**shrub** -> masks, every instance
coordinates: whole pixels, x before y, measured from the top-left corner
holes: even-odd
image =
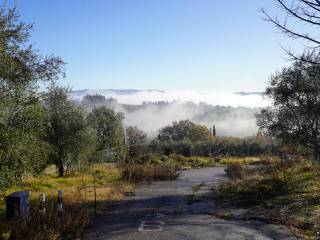
[[[137,164],[131,163],[133,164],[124,164],[120,166],[121,175],[123,179],[123,180],[131,182],[149,182],[153,180],[172,180],[176,179],[178,175],[177,170],[176,168],[168,165],[164,165],[142,164]]]
[[[229,163],[225,169],[225,173],[226,172],[228,178],[232,180],[238,179],[242,179],[245,171],[243,166],[239,163],[231,163],[230,165]]]
[[[241,181],[231,182],[220,185],[218,189],[221,200],[230,201],[232,198],[233,204],[241,206],[252,206],[263,202],[269,199],[289,193],[289,188],[287,179],[284,179],[283,175],[279,173],[274,173],[262,179],[261,176],[257,176],[249,178],[243,178]]]

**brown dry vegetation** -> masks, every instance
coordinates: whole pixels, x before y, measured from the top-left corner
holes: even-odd
[[[126,191],[131,191],[132,185],[122,181],[119,170],[111,166],[103,164],[96,165],[91,169],[81,173],[74,172],[73,174],[62,178],[58,178],[50,170],[48,174],[38,177],[30,177],[24,180],[23,184],[12,188],[6,191],[5,195],[18,190],[28,190],[30,195],[31,214],[29,219],[25,222],[5,222],[4,201],[0,201],[0,239],[7,239],[13,231],[17,239],[53,240],[68,236],[69,238],[79,236],[87,225],[94,212],[94,190],[93,185],[94,183],[93,172],[96,177],[96,207],[98,215],[112,206],[114,202],[121,200]],[[57,215],[56,207],[57,191],[59,189],[64,190],[64,210],[61,216]],[[39,193],[46,193],[47,197],[46,206],[46,213],[44,216],[39,213]]]
[[[320,229],[320,165],[312,161],[300,160],[289,161],[278,161],[254,168],[249,168],[241,166],[228,166],[225,171],[230,175],[230,180],[222,184],[215,189],[215,197],[219,204],[222,212],[226,212],[225,216],[237,218],[252,219],[283,224],[289,226],[297,235],[306,239],[315,239],[316,234]],[[232,211],[226,209],[232,209],[233,205],[236,208],[241,208],[246,210],[244,214],[240,215],[236,214],[232,216]]]
[[[121,175],[124,180],[130,182],[136,183],[137,182],[149,182],[155,180],[173,180],[177,178],[178,177],[177,168],[169,165],[165,165],[145,164],[137,164],[134,163],[130,164],[124,164],[120,166]]]

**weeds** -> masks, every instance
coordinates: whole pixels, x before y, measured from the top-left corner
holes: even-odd
[[[242,179],[244,174],[244,167],[239,163],[231,163],[230,165],[229,163],[225,169],[226,174],[228,178],[233,180],[238,179]]]
[[[10,235],[11,239],[15,239],[19,240],[22,239],[43,240],[70,239],[78,238],[90,221],[88,209],[83,207],[79,200],[77,200],[76,203],[71,203],[65,204],[63,213],[59,214],[53,206],[47,206],[45,214],[41,213],[37,208],[32,209],[30,217],[26,220],[22,220],[11,222],[6,223],[5,227],[8,232],[7,236]]]
[[[177,170],[175,167],[167,165],[142,164],[137,164],[131,163],[133,164],[124,164],[120,166],[121,175],[123,180],[136,183],[137,182],[149,182],[155,180],[173,180],[177,178],[178,176]]]
[[[188,204],[193,204],[193,203],[201,201],[201,195],[200,197],[199,192],[205,185],[205,183],[203,182],[201,183],[196,185],[192,187],[192,193],[188,198]]]
[[[10,223],[5,221],[4,201],[0,201],[0,239],[8,239],[11,233],[15,234],[17,240],[24,239],[47,240],[62,239],[60,238],[68,239],[71,237],[78,237],[86,226],[94,212],[94,204],[93,177],[90,171],[79,173],[73,173],[72,175],[61,178],[55,177],[53,172],[50,171],[45,175],[38,177],[30,177],[23,182],[23,185],[14,187],[6,191],[5,196],[17,190],[29,190],[31,210],[30,218],[25,222],[18,222]],[[105,164],[94,165],[93,170],[96,174],[97,215],[103,212],[111,206],[113,202],[121,200],[125,192],[131,190],[132,186],[121,180],[120,170]],[[64,210],[62,215],[58,216],[56,209],[56,191],[59,189],[64,190]],[[40,215],[38,209],[39,205],[38,200],[40,191],[46,193],[47,198],[46,207],[46,216]]]
[[[303,161],[299,160],[292,160],[271,162],[266,165],[262,166],[246,168],[242,168],[242,178],[232,179],[222,184],[215,189],[215,193],[216,201],[222,210],[228,212],[231,206],[246,208],[245,215],[241,216],[236,216],[245,219],[264,219],[271,222],[283,224],[288,226],[298,235],[304,239],[315,239],[316,232],[320,231],[320,199],[319,195],[320,189],[320,164],[309,161]]]

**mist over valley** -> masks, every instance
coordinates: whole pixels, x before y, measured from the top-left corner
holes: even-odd
[[[216,127],[218,136],[224,136],[245,137],[255,135],[258,129],[256,125],[255,113],[262,107],[268,106],[268,102],[263,98],[262,93],[258,92],[241,92],[226,94],[218,94],[198,93],[194,91],[173,91],[151,90],[121,89],[87,89],[72,91],[72,97],[76,102],[84,104],[87,108],[91,109],[95,107],[105,105],[123,113],[125,118],[124,122],[126,126],[136,126],[148,133],[149,139],[157,136],[158,130],[165,126],[169,125],[174,121],[189,119],[194,122],[205,125],[209,128],[214,124]],[[94,97],[83,99],[88,95]]]

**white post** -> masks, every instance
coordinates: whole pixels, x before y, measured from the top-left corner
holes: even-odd
[[[46,210],[45,208],[45,204],[46,198],[45,193],[40,193],[39,197],[40,203],[40,212],[44,214],[45,214]]]
[[[58,190],[58,194],[57,209],[59,214],[61,214],[63,210],[63,190]]]

